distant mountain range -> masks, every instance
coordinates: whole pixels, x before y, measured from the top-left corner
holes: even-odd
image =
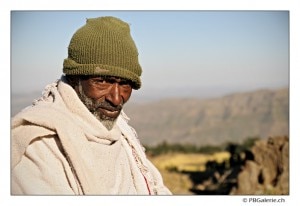
[[[238,93],[218,98],[207,99],[203,100],[187,98],[183,99],[167,99],[159,101],[147,103],[129,103],[125,108],[125,112],[130,118],[130,124],[136,129],[142,143],[151,146],[153,146],[164,141],[171,143],[187,143],[194,144],[198,146],[211,145],[220,145],[221,143],[232,142],[239,143],[249,137],[255,137],[266,138],[270,136],[289,135],[289,92],[288,88],[274,90],[260,90],[252,92]]]
[[[139,102],[129,101],[124,108],[125,113],[131,118],[129,122],[136,130],[140,140],[144,145],[153,146],[165,141],[169,143],[187,143],[194,144],[198,146],[211,145],[218,145],[228,142],[240,142],[249,137],[257,137],[266,138],[270,136],[289,135],[289,88],[285,88],[274,90],[259,90],[251,92],[237,93],[217,98],[204,99],[190,98],[172,98],[148,102]],[[41,93],[33,93],[20,95],[11,94],[11,115],[13,116],[23,108],[31,104],[32,100],[39,97]]]

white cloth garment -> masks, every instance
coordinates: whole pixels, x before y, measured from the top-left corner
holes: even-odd
[[[161,175],[154,165],[148,160],[133,128],[128,125],[128,118],[122,111],[115,125],[112,130],[107,130],[88,110],[78,97],[75,91],[65,81],[63,76],[60,80],[46,87],[42,97],[31,106],[23,110],[12,119],[12,159],[11,163],[12,177],[11,194],[16,195],[147,195],[151,194],[164,195],[171,195],[169,189],[165,187]]]

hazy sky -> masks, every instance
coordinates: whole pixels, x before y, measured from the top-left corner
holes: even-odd
[[[67,49],[70,39],[76,30],[85,24],[86,18],[92,18],[102,16],[117,16],[131,25],[131,33],[139,51],[140,63],[143,69],[142,80],[142,89],[137,92],[141,95],[161,91],[168,91],[169,94],[182,95],[193,93],[216,93],[225,94],[234,91],[245,91],[262,88],[277,88],[289,85],[289,11],[283,11],[87,11],[83,12],[77,11],[11,11],[11,58],[12,92],[41,91],[45,85],[52,82],[61,76],[63,60],[67,57]]]

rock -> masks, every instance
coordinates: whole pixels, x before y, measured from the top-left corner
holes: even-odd
[[[285,136],[280,137],[270,137],[266,140],[260,140],[252,147],[252,151],[254,158],[253,160],[246,160],[245,163],[237,177],[237,186],[231,190],[231,194],[271,194],[275,195],[284,194],[289,194],[289,138]]]

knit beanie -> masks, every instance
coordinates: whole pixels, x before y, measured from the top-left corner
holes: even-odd
[[[70,75],[94,75],[113,76],[127,79],[133,81],[133,89],[139,89],[141,86],[141,82],[140,78],[142,71],[141,67],[138,61],[138,52],[135,44],[130,34],[130,28],[128,24],[117,18],[113,17],[101,17],[97,18],[86,19],[86,24],[77,30],[72,37],[68,49],[68,58],[65,59],[63,65],[63,73]]]

